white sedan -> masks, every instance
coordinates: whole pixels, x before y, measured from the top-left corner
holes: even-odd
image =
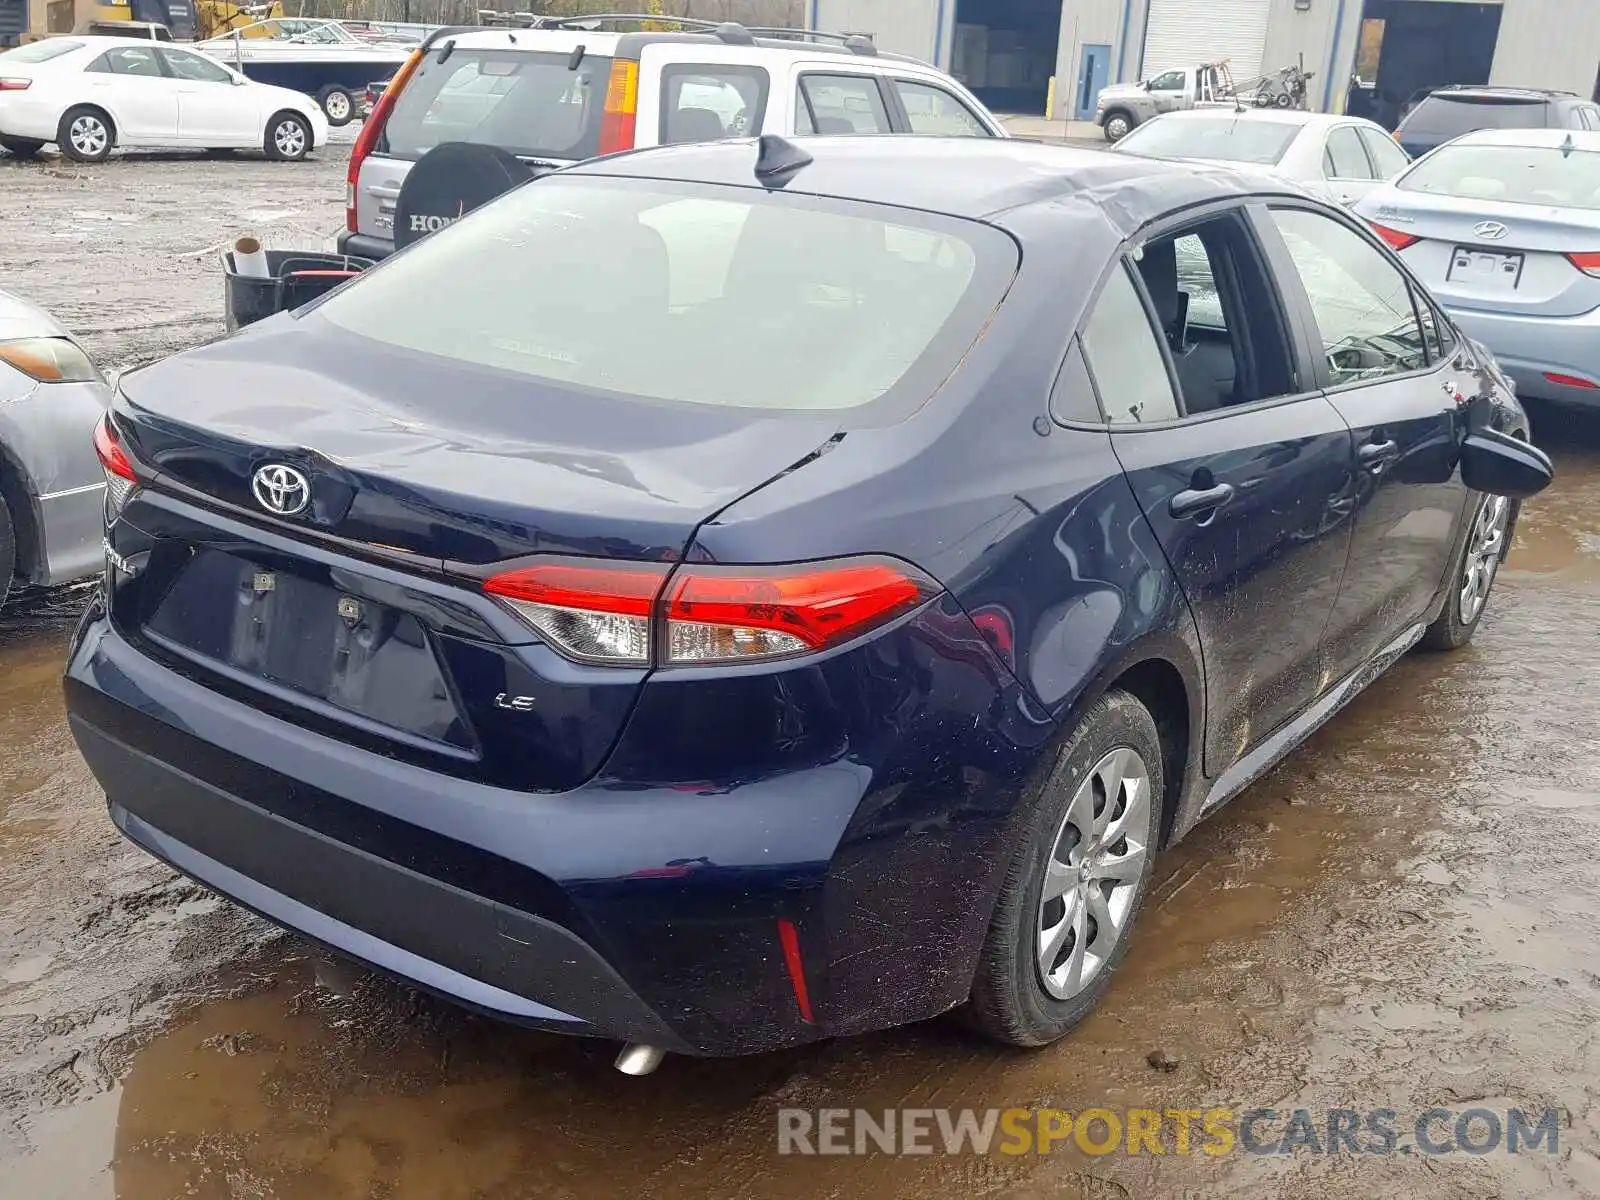
[[[1411,160],[1383,127],[1365,119],[1295,110],[1209,107],[1164,114],[1137,127],[1114,145],[1114,151],[1150,157],[1259,167],[1296,182],[1319,197],[1338,203],[1352,205],[1381,184],[1404,171]]]
[[[66,157],[81,162],[102,162],[114,147],[194,147],[208,149],[258,148],[274,159],[299,160],[328,141],[328,122],[317,102],[298,92],[260,84],[205,56],[170,44],[111,37],[68,36],[51,38],[0,53],[0,146],[18,156],[31,156],[45,143],[56,143]]]

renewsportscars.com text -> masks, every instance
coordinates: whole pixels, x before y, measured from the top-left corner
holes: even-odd
[[[1075,1113],[1058,1109],[806,1109],[778,1109],[778,1152],[785,1155],[1045,1154],[1069,1146],[1090,1155],[1129,1154],[1222,1156],[1232,1154],[1423,1154],[1558,1153],[1560,1121],[1558,1111],[1431,1108],[1407,1115],[1390,1108],[1309,1110],[1198,1108],[1088,1108]]]

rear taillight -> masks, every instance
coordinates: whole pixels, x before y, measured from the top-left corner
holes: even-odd
[[[1590,276],[1600,278],[1600,252],[1567,253],[1565,256],[1577,269]]]
[[[636,136],[639,64],[635,61],[618,58],[613,60],[606,95],[601,127],[598,153],[602,155],[634,148]]]
[[[27,78],[10,78],[0,77],[0,92],[26,90],[31,86],[32,80]]]
[[[651,564],[588,563],[565,559],[516,569],[489,578],[483,588],[503,601],[560,653],[574,661],[629,666],[685,666],[766,660],[818,652],[859,636],[915,608],[938,592],[936,584],[906,564],[889,558],[869,557],[780,566],[684,566],[677,569]]]
[[[121,445],[109,413],[97,423],[93,432],[93,444],[106,478],[108,516],[114,516],[120,513],[135,489],[138,481],[129,457]]]
[[[651,631],[656,599],[671,568],[653,565],[580,565],[570,562],[553,562],[510,571],[487,579],[484,590],[501,598],[558,651],[578,661],[641,666],[651,662]]]
[[[1585,378],[1563,373],[1551,372],[1544,372],[1544,378],[1549,382],[1563,386],[1585,389],[1596,389],[1598,385],[1593,381]]]
[[[389,82],[368,115],[353,147],[347,173],[347,230],[353,233],[358,231],[357,206],[360,173],[363,162],[375,149],[396,99],[407,80],[421,61],[424,51],[414,51]]]
[[[1385,226],[1376,222],[1369,222],[1370,228],[1392,248],[1397,251],[1401,251],[1420,240],[1417,236]]]

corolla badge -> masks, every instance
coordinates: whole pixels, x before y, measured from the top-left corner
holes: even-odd
[[[305,510],[311,501],[311,487],[305,475],[293,468],[282,464],[269,464],[257,469],[252,479],[252,493],[264,509],[277,516],[294,516]]]
[[[1497,221],[1488,220],[1477,223],[1473,228],[1474,235],[1485,240],[1499,240],[1505,238],[1509,231],[1506,225]]]

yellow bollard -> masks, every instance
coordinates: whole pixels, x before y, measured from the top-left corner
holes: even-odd
[[[1053,115],[1055,108],[1057,88],[1057,80],[1055,76],[1051,76],[1048,82],[1045,109],[1043,116],[1047,120],[1053,119]]]

